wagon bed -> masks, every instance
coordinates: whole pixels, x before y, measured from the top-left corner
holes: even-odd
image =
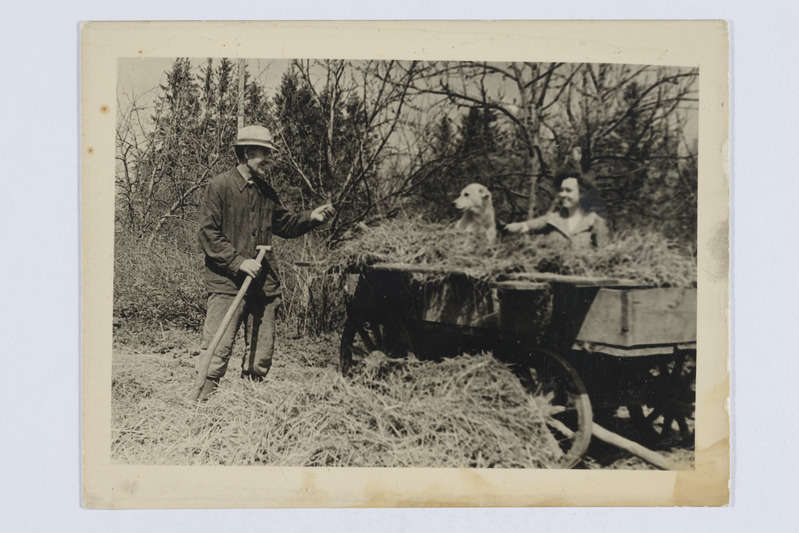
[[[356,359],[377,350],[391,357],[452,355],[473,349],[489,349],[500,359],[511,363],[543,411],[549,413],[550,429],[563,446],[563,467],[576,464],[590,441],[593,410],[625,405],[633,423],[649,438],[669,442],[692,437],[696,350],[696,288],[652,288],[634,280],[575,276],[546,273],[517,273],[489,282],[464,269],[446,269],[436,266],[385,263],[368,266],[347,282],[352,295],[341,343],[342,371],[348,375]]]

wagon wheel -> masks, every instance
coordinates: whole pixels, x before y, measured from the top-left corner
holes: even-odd
[[[558,463],[560,468],[570,468],[576,465],[588,447],[591,439],[592,425],[592,409],[587,391],[581,379],[572,366],[560,357],[548,351],[537,349],[530,353],[530,359],[519,369],[522,384],[533,397],[533,399],[544,416],[547,428],[556,441],[562,453]]]
[[[340,358],[342,375],[347,376],[356,362],[374,352],[379,351],[391,358],[400,358],[414,355],[410,335],[401,320],[392,313],[386,312],[374,312],[376,313],[354,315],[348,318],[343,329],[340,348]]]
[[[694,353],[680,352],[672,359],[660,362],[648,370],[644,377],[648,392],[646,400],[627,406],[631,420],[644,439],[648,440],[662,447],[669,447],[676,444],[692,444],[693,436],[695,396],[696,364]]]

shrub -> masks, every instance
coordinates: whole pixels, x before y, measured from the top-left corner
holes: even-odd
[[[192,252],[187,250],[184,241],[182,247],[163,239],[154,239],[151,245],[147,246],[144,240],[126,233],[116,233],[114,267],[114,316],[122,320],[125,326],[140,329],[157,325],[184,328],[200,328],[204,318],[206,296],[202,279],[203,259],[199,250]]]
[[[196,242],[193,224],[183,221],[171,225],[148,246],[146,240],[120,231],[116,234],[114,265],[114,316],[129,331],[141,331],[155,327],[201,329],[204,320],[207,296],[203,279],[204,258]],[[289,240],[275,239],[273,243],[283,288],[283,302],[280,319],[299,334],[309,334],[340,329],[344,318],[343,288],[339,276],[327,272],[324,266],[327,253],[323,246],[314,235],[310,234],[298,239]]]
[[[275,239],[274,244],[276,257],[283,287],[283,305],[281,309],[281,317],[288,327],[300,334],[315,334],[323,332],[339,331],[343,325],[345,317],[345,293],[342,276],[337,272],[329,268],[329,252],[319,238],[313,234],[307,234],[301,238],[290,240]]]

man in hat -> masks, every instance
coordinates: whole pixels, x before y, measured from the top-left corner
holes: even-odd
[[[243,300],[236,310],[231,321],[211,359],[205,384],[199,399],[204,400],[215,391],[226,371],[236,333],[244,323],[246,348],[241,367],[241,378],[261,381],[271,367],[275,336],[275,313],[281,302],[281,291],[276,262],[269,253],[261,263],[255,260],[257,246],[270,244],[272,234],[285,238],[299,237],[328,220],[335,210],[329,203],[306,213],[292,213],[282,206],[274,190],[265,181],[268,162],[276,146],[268,129],[254,124],[239,130],[234,149],[239,162],[237,166],[211,180],[206,191],[201,207],[199,241],[205,255],[205,283],[208,294],[207,313],[203,332],[202,349],[206,350],[244,281],[249,275],[253,280]]]

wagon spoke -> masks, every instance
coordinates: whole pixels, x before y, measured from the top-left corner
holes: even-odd
[[[632,421],[642,436],[650,440],[654,444],[665,447],[671,447],[677,443],[676,433],[683,442],[690,443],[693,430],[691,423],[693,417],[695,397],[696,357],[692,352],[676,352],[672,358],[665,360],[661,359],[651,365],[646,372],[649,395],[639,404],[627,405]]]
[[[671,436],[673,431],[672,424],[674,421],[674,417],[670,415],[664,415],[661,434],[662,438],[666,439]]]
[[[354,363],[353,356],[362,359],[375,352],[379,351],[390,357],[404,357],[413,353],[410,338],[401,319],[389,313],[371,312],[367,313],[360,311],[349,316],[341,338],[340,353],[342,372],[347,376]]]
[[[668,376],[668,384],[669,390],[676,391],[680,389],[682,383],[684,383],[683,377],[683,372],[685,360],[685,356],[679,354],[674,361],[671,372]]]
[[[689,430],[686,418],[684,417],[679,417],[678,416],[677,421],[679,428],[680,436],[685,437],[689,434]]]
[[[683,383],[688,386],[689,389],[693,389],[694,385],[695,385],[696,373],[696,367],[693,367],[683,380]]]
[[[369,355],[369,352],[368,352],[361,347],[359,346],[352,346],[350,352],[351,355],[355,355],[361,358],[365,357]]]
[[[528,380],[527,386],[531,389],[531,393],[535,396],[540,396],[543,391],[543,385],[542,381],[540,377],[535,369],[530,369],[529,375],[527,376]]]
[[[655,407],[649,415],[645,417],[645,421],[650,424],[652,424],[656,419],[662,415],[663,411],[661,407]]]
[[[387,355],[391,357],[401,357],[405,355],[402,351],[402,342],[397,332],[389,328],[385,328],[382,333],[381,339],[378,345],[381,346],[382,351]]]
[[[556,467],[569,468],[575,465],[587,448],[591,438],[591,428],[592,414],[590,402],[584,385],[574,369],[564,360],[550,352],[534,348],[529,354],[529,363],[520,368],[520,379],[543,418],[544,423],[560,452]]]
[[[386,346],[386,343],[384,338],[383,331],[384,326],[380,324],[373,324],[373,343],[374,347],[371,351],[378,350],[384,351],[384,353],[389,353],[385,350]]]

